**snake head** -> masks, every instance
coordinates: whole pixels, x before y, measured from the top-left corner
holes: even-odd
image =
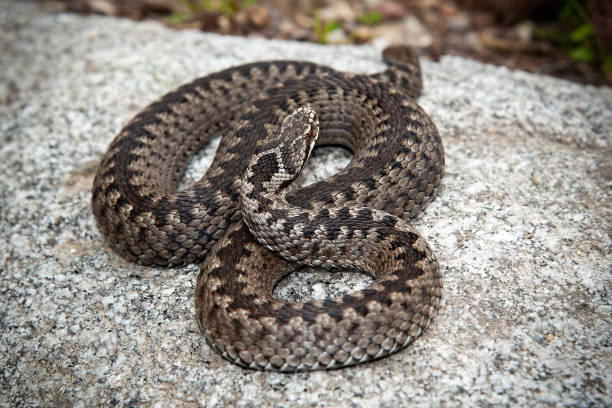
[[[281,126],[280,135],[281,144],[284,144],[289,155],[292,159],[294,163],[298,165],[298,174],[303,167],[315,144],[319,134],[319,123],[315,110],[308,106],[304,106],[297,109],[296,111],[285,118]]]
[[[281,194],[300,173],[315,144],[319,134],[319,124],[316,112],[310,107],[301,107],[285,118],[278,133],[274,136],[266,140],[258,147],[243,176],[241,184],[241,197],[243,205],[250,199],[255,199],[260,194],[270,197]]]

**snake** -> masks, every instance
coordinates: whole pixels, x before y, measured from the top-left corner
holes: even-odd
[[[427,241],[408,223],[431,202],[440,185],[444,170],[444,148],[436,126],[416,101],[422,90],[421,68],[415,49],[395,44],[382,50],[387,69],[371,75],[341,72],[327,66],[305,61],[263,61],[235,66],[194,80],[160,97],[131,119],[111,142],[98,167],[92,190],[92,210],[98,226],[110,247],[126,260],[150,266],[200,265],[194,300],[197,325],[210,347],[228,361],[249,369],[293,372],[340,368],[381,359],[406,347],[424,332],[440,309],[443,283],[439,264]],[[272,295],[276,284],[302,264],[334,271],[360,271],[375,278],[367,288],[323,300],[313,299],[299,303],[277,299]],[[348,165],[334,175],[292,192],[289,187],[299,173],[314,146],[333,145],[348,149],[354,155]],[[183,189],[177,188],[191,158],[217,136],[221,136],[213,161],[200,180]]]

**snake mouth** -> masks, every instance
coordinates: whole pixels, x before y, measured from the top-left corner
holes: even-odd
[[[314,123],[314,131],[312,130],[308,131],[307,135],[306,136],[309,141],[308,145],[308,149],[306,153],[306,158],[308,158],[312,152],[313,149],[316,144],[316,142],[318,139],[318,121]],[[306,161],[305,159],[304,162]]]
[[[307,130],[304,135],[304,136],[307,141],[306,146],[306,150],[302,167],[303,168],[305,163],[307,159],[310,155],[318,139],[319,133],[319,124],[318,117],[316,112],[313,108],[309,106],[304,106],[306,107],[301,107],[296,110],[295,114],[300,114],[307,115],[308,121],[307,126]]]

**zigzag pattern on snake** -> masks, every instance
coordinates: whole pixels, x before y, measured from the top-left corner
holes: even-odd
[[[427,205],[437,190],[443,173],[444,152],[436,127],[415,101],[421,90],[420,68],[415,54],[408,47],[394,46],[382,52],[388,67],[384,72],[368,76],[349,74],[311,63],[291,61],[261,62],[234,67],[196,80],[162,97],[133,118],[112,142],[99,167],[93,186],[92,203],[95,218],[111,246],[123,257],[147,265],[177,265],[192,262],[202,263],[195,296],[196,317],[209,344],[228,360],[248,368],[290,371],[336,368],[382,358],[408,345],[428,326],[440,305],[442,283],[438,263],[424,239],[405,223]],[[366,289],[336,298],[296,304],[279,301],[271,296],[275,284],[294,268],[294,261],[324,268],[356,268],[374,276],[375,282]],[[318,145],[338,145],[350,149],[355,154],[350,164],[336,175],[285,196],[285,187],[297,176],[310,150],[296,154],[287,140],[308,140],[318,133]],[[223,135],[211,166],[200,181],[180,192],[175,189],[190,158],[214,136]]]

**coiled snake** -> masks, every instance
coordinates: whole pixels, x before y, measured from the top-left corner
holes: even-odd
[[[435,194],[443,174],[444,156],[441,140],[433,123],[414,100],[421,92],[420,66],[412,49],[394,45],[383,52],[388,70],[374,75],[352,75],[307,62],[285,61],[259,62],[226,69],[191,82],[166,95],[143,110],[125,126],[111,144],[98,169],[92,191],[93,214],[113,249],[125,258],[147,265],[176,265],[194,262],[202,264],[195,291],[195,306],[198,323],[209,344],[225,358],[244,367],[282,371],[299,371],[342,367],[378,359],[404,348],[424,331],[440,306],[442,282],[438,264],[425,240],[405,222],[426,206]],[[293,269],[295,262],[326,268],[357,268],[376,278],[368,288],[336,298],[298,303],[283,302],[271,297],[275,284]],[[299,173],[318,135],[318,144],[341,145],[355,154],[350,164],[334,176],[289,194],[284,190]],[[211,166],[200,181],[180,191],[175,191],[189,159],[218,133],[223,135]]]

